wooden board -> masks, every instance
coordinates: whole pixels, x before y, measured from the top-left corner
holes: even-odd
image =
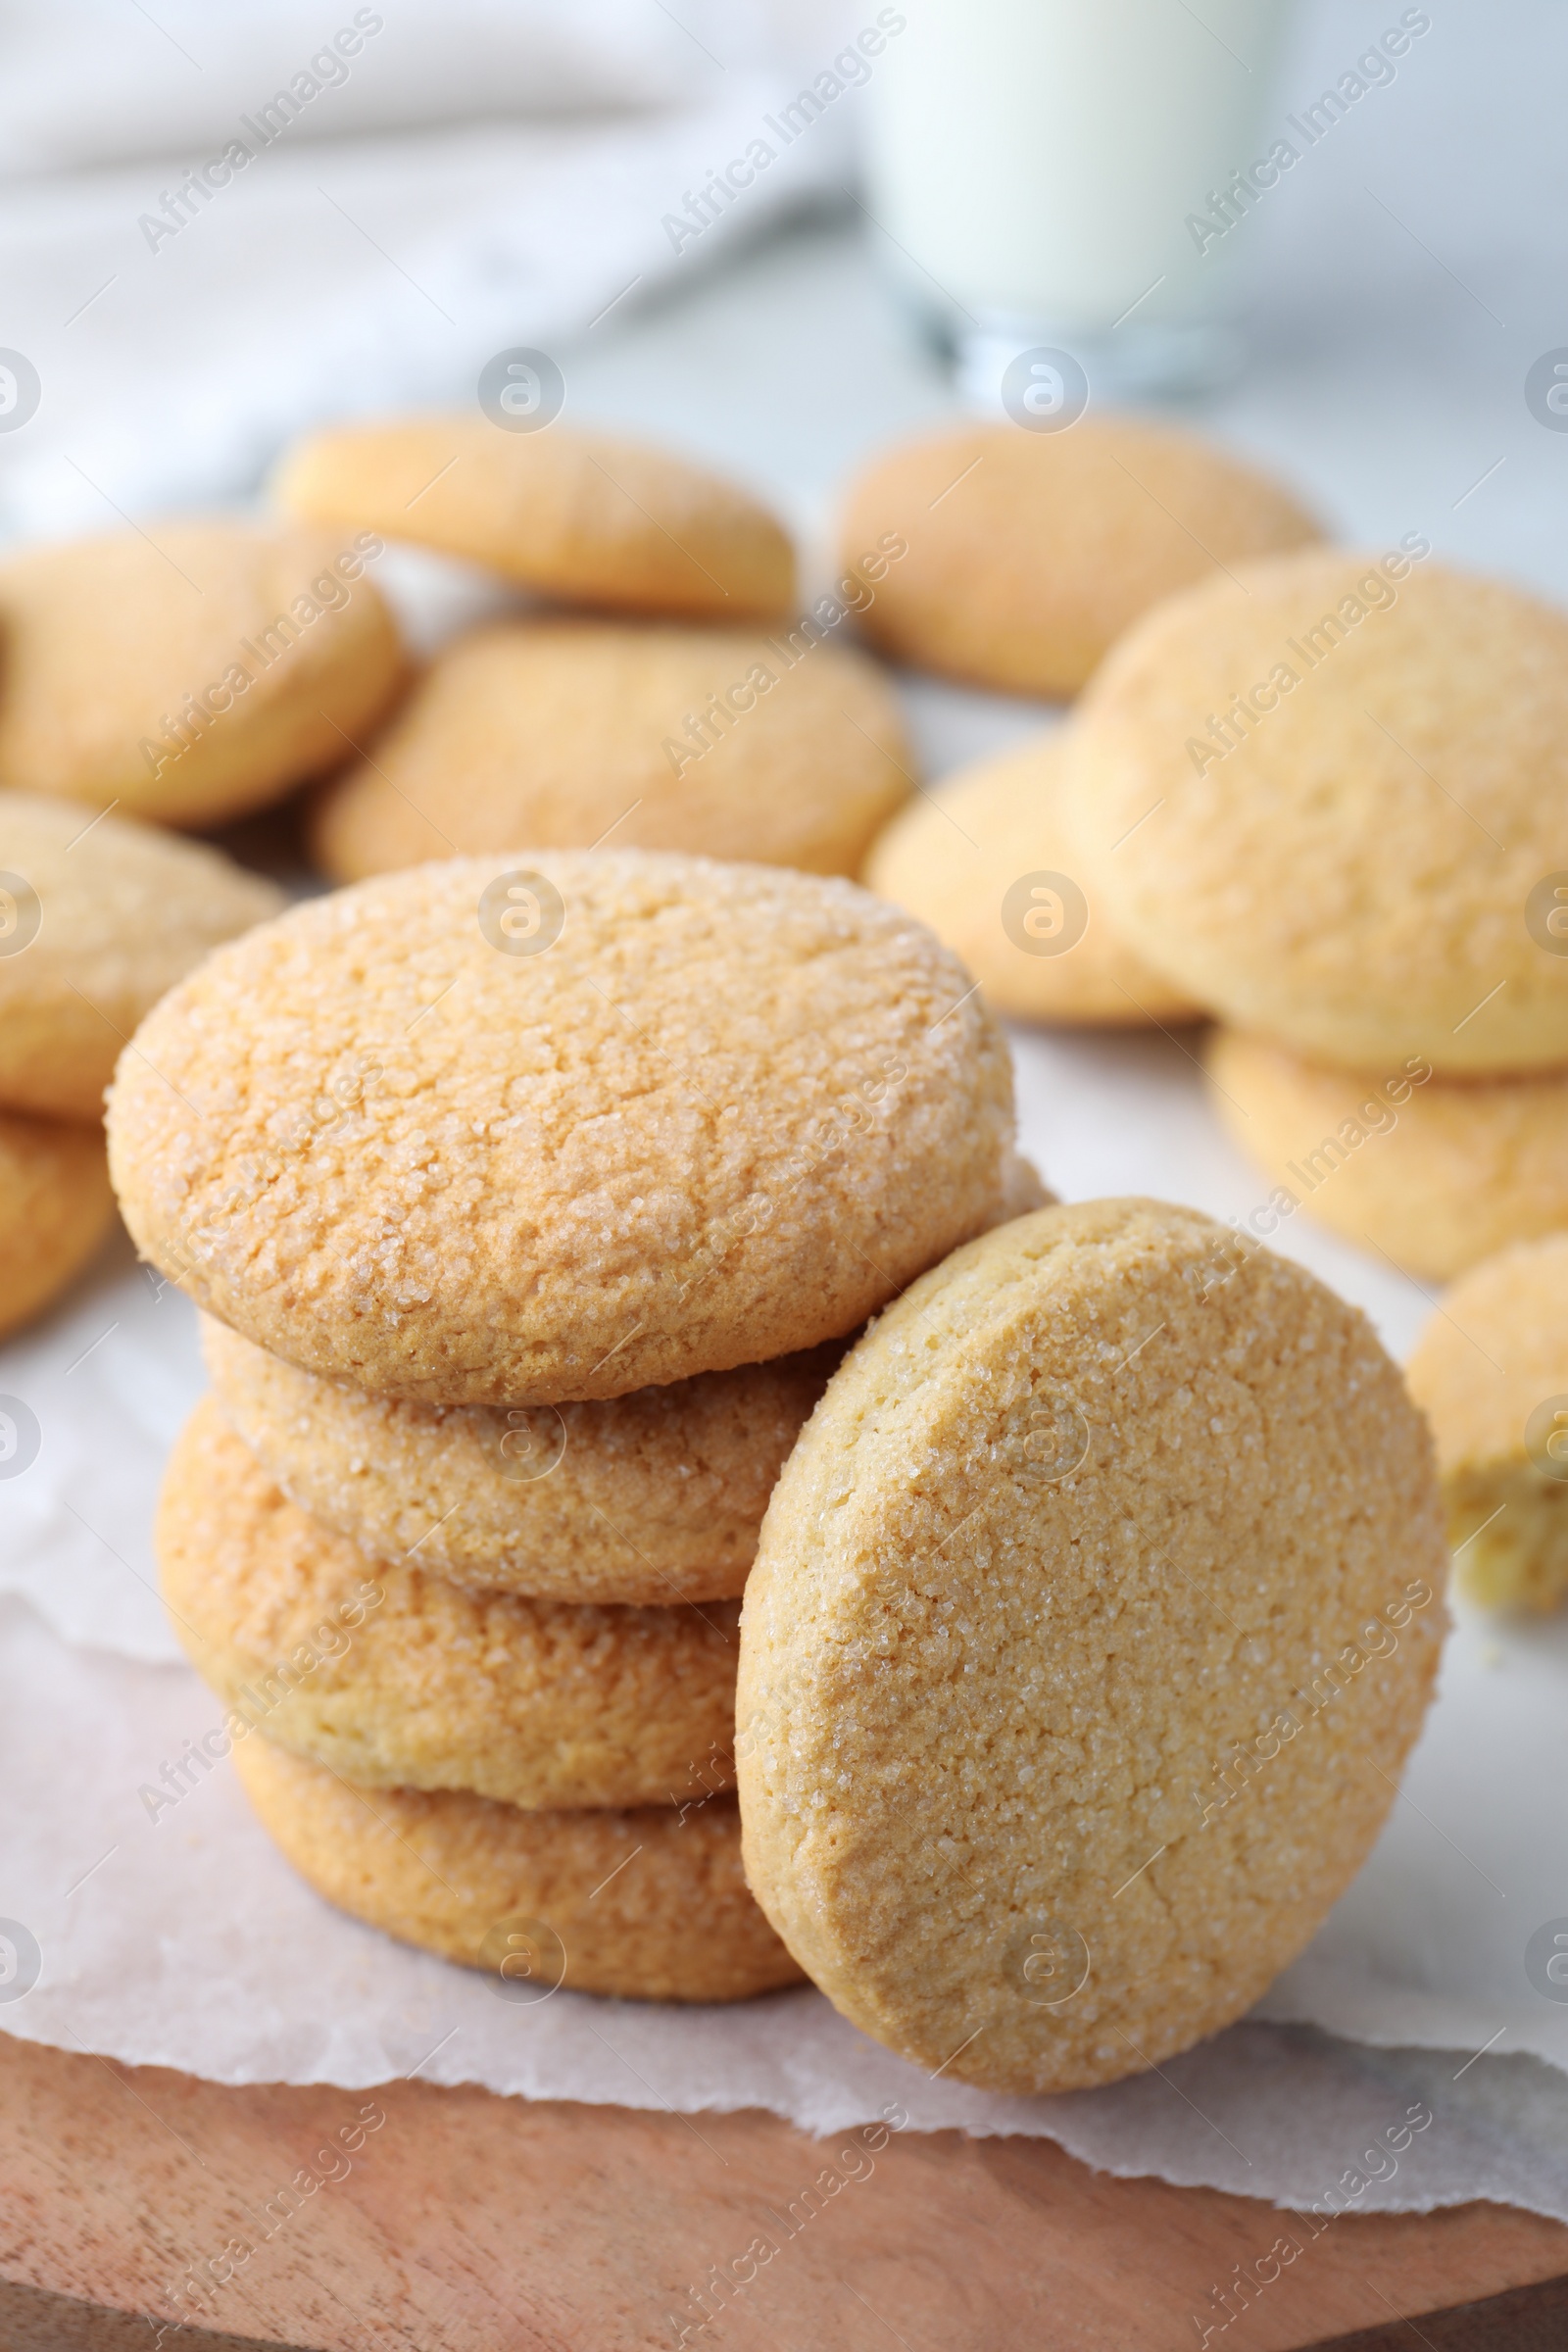
[[[847,2132],[821,2142],[760,2113],[699,2117],[513,2099],[404,2082],[360,2094],[331,2087],[228,2089],[169,2071],[129,2068],[0,2037],[0,2352],[123,2352],[268,2345],[330,2352],[630,2352],[686,2346],[814,2352],[1173,2352],[1202,2340],[1231,2352],[1285,2352],[1332,2341],[1364,2352],[1523,2352],[1568,2342],[1568,2229],[1511,2209],[1475,2204],[1430,2217],[1344,2217],[1325,2229],[1225,2327],[1211,2291],[1263,2259],[1289,2219],[1252,2200],[1093,2174],[1044,2140],[901,2133],[873,2152]],[[177,2329],[167,2289],[214,2264],[231,2274]],[[760,2240],[773,2247],[744,2290],[720,2300],[710,2279]],[[827,2165],[842,2185],[807,2195]]]

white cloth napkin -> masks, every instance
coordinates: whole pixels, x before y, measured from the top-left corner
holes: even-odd
[[[122,515],[244,494],[297,428],[323,416],[474,399],[479,369],[497,351],[583,333],[621,304],[687,277],[800,204],[833,195],[849,179],[856,88],[849,86],[788,144],[764,121],[840,52],[848,0],[696,0],[672,13],[656,0],[585,0],[573,7],[399,0],[397,8],[215,7],[161,0],[155,19],[117,0],[71,0],[0,24],[0,281],[7,291],[2,339],[37,372],[39,404],[26,424],[0,432],[0,536],[121,528]],[[708,195],[714,172],[760,138],[773,154],[732,197]]]

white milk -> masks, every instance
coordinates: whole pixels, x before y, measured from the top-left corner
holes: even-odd
[[[1291,0],[904,0],[909,22],[881,57],[869,90],[868,209],[885,235],[886,260],[915,303],[960,346],[1060,341],[1089,363],[1092,377],[1120,374],[1130,381],[1203,375],[1224,369],[1235,307],[1234,262],[1247,220],[1200,247],[1187,217],[1213,216],[1209,198],[1268,148],[1277,56]]]

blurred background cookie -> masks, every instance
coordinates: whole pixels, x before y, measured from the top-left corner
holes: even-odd
[[[169,1458],[156,1534],[161,1589],[193,1664],[228,1708],[261,1721],[269,1738],[367,1788],[465,1788],[527,1808],[630,1806],[676,1800],[703,1767],[711,1789],[731,1786],[738,1607],[732,1600],[692,1607],[601,1607],[464,1591],[425,1569],[416,1544],[394,1559],[373,1559],[285,1498],[210,1397],[199,1404]]]
[[[233,1746],[234,1767],[253,1808],[287,1859],[330,1903],[408,1942],[489,1973],[519,2001],[546,1997],[558,1987],[633,1999],[701,2002],[736,2000],[799,1981],[801,1973],[747,1890],[741,1864],[739,1818],[733,1797],[720,1796],[683,1816],[673,1804],[623,1811],[528,1811],[465,1792],[375,1789],[365,1794],[323,1766],[299,1758],[253,1732]]]
[[[281,910],[285,899],[272,884],[236,866],[220,852],[109,813],[95,819],[82,808],[34,795],[0,790],[0,1104],[96,1122],[118,1054],[150,1006],[214,946]]]
[[[1113,653],[1086,698],[1073,734],[1073,811],[1090,873],[1115,922],[1171,980],[1227,1020],[1350,1069],[1393,1069],[1413,1053],[1451,1075],[1548,1068],[1568,1061],[1568,939],[1552,929],[1568,907],[1568,616],[1516,588],[1434,566],[1425,540],[1413,534],[1383,555],[1313,549],[1192,590],[1150,614]]]
[[[1233,1139],[1275,1186],[1274,1213],[1294,1214],[1297,1205],[1320,1223],[1418,1275],[1447,1280],[1505,1245],[1568,1227],[1568,1071],[1488,1079],[1438,1077],[1418,1054],[1357,1072],[1333,1068],[1243,1032],[1220,1030],[1209,1041],[1206,1061],[1211,1105]]]
[[[438,416],[324,427],[288,451],[273,480],[274,497],[290,514],[317,524],[366,528],[482,564],[507,579],[563,603],[738,621],[783,613],[795,590],[794,549],[778,521],[744,491],[662,448],[556,424],[535,432],[511,433],[480,417]]]
[[[1088,416],[1060,432],[1032,432],[1010,423],[948,429],[888,451],[863,470],[848,492],[839,535],[846,564],[888,532],[906,542],[907,552],[892,563],[859,620],[863,632],[890,660],[1004,691],[1063,700],[1077,694],[1112,642],[1150,606],[1177,589],[1217,576],[1240,561],[1298,546],[1320,536],[1313,519],[1273,480],[1176,426]]]
[[[1070,824],[1067,747],[1061,733],[1050,733],[974,764],[903,810],[876,839],[865,866],[865,884],[924,920],[966,964],[997,1010],[1030,1021],[1124,1025],[1196,1019],[1200,1009],[1138,957],[1115,934],[1098,902],[1092,909],[1079,878],[1082,867]]]
[[[207,519],[166,521],[118,537],[28,548],[0,562],[0,786],[48,794],[181,826],[212,826],[277,799],[300,780],[340,762],[381,715],[402,681],[403,656],[396,625],[365,569],[379,543],[313,530]]]
[[[101,1133],[96,1128],[0,1113],[0,1336],[22,1326],[61,1292],[93,1254],[115,1212]]]
[[[1424,1330],[1407,1365],[1408,1386],[1434,1430],[1458,1585],[1469,1598],[1486,1607],[1541,1612],[1556,1609],[1568,1595],[1568,1231],[1507,1249],[1476,1265],[1447,1293]]]
[[[891,691],[863,655],[801,636],[525,619],[483,627],[444,648],[364,760],[326,788],[315,810],[310,836],[318,863],[340,882],[440,857],[520,848],[636,846],[855,874],[874,834],[908,793],[913,760]]]

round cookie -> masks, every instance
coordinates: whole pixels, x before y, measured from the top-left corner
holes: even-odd
[[[396,1559],[373,1559],[287,1500],[210,1396],[197,1407],[170,1456],[156,1526],[161,1589],[193,1664],[231,1711],[264,1727],[269,1738],[366,1786],[467,1789],[529,1809],[638,1805],[694,1798],[731,1785],[737,1606],[621,1608],[540,1601],[503,1592],[472,1594],[422,1568],[417,1544]]]
[[[380,547],[368,533],[352,544],[324,532],[207,520],[157,523],[149,533],[31,548],[0,562],[0,784],[179,825],[211,826],[275,800],[306,776],[337,764],[382,714],[402,681],[403,654],[393,619],[364,568]]]
[[[636,1392],[616,1399],[526,1408],[429,1405],[370,1396],[351,1383],[321,1380],[204,1317],[203,1351],[223,1411],[283,1491],[317,1518],[379,1558],[400,1558],[416,1545],[424,1568],[476,1591],[506,1590],[557,1600],[654,1604],[712,1600],[741,1593],[772,1485],[842,1350],[839,1345]]]
[[[1154,602],[1242,561],[1311,542],[1320,535],[1312,519],[1273,481],[1178,428],[1118,417],[1088,416],[1060,432],[1030,431],[1010,423],[969,425],[897,447],[871,464],[850,488],[839,543],[847,565],[880,543],[905,542],[860,616],[860,628],[891,660],[1005,691],[1066,700],[1076,693],[1120,634]]]
[[[276,498],[290,514],[320,525],[362,526],[487,565],[505,578],[563,602],[609,609],[738,620],[781,614],[795,593],[794,552],[773,515],[736,486],[665,451],[618,438],[558,425],[534,432],[507,432],[481,417],[438,416],[328,427],[289,451],[272,484]]]
[[[214,946],[282,909],[284,894],[214,850],[110,814],[93,821],[80,807],[24,793],[0,792],[0,1102],[33,1112],[97,1121],[119,1051],[152,1004]]]
[[[801,1973],[748,1892],[741,1865],[739,1822],[733,1797],[720,1796],[685,1816],[668,1806],[624,1811],[528,1812],[462,1791],[360,1790],[327,1770],[255,1736],[233,1748],[235,1767],[254,1810],[288,1861],[325,1899],[400,1939],[496,1976],[498,1993],[525,2004],[558,1988],[642,2000],[711,2002],[741,1999],[798,1982]]]
[[[770,1504],[743,1610],[737,1745],[747,1879],[785,1943],[847,2017],[910,2059],[997,2090],[1046,2093],[1105,2082],[1160,2061],[1237,2018],[1307,1940],[1370,1850],[1425,1710],[1440,1652],[1446,1550],[1428,1435],[1367,1321],[1306,1273],[1193,1211],[1131,1199],[1050,1208],[972,1243],[909,1289],[845,1359],[791,1457]]]
[[[612,1400],[527,1407],[435,1406],[384,1397],[306,1372],[204,1316],[202,1347],[216,1392],[229,1421],[292,1500],[369,1553],[397,1559],[416,1545],[422,1567],[475,1591],[508,1590],[555,1600],[637,1604],[708,1601],[741,1593],[769,1494],[783,1462],[843,1351],[840,1344],[643,1390]],[[994,1222],[1027,1213],[1053,1200],[1026,1158],[1011,1153]]]
[[[638,852],[602,851],[426,865],[306,904],[215,955],[157,1006],[121,1061],[111,1099],[112,1170],[137,1246],[222,1322],[306,1368],[422,1402],[528,1404],[604,1396],[800,1349],[847,1333],[993,1213],[1013,1123],[1006,1045],[961,967],[918,925],[846,881]]]
[[[865,867],[866,884],[929,924],[974,974],[995,1009],[1017,1018],[1046,1022],[1125,1025],[1193,1020],[1200,1010],[1127,948],[1083,894],[1067,807],[1066,740],[1057,731],[974,764],[901,813],[877,839]]]
[[[1447,1280],[1504,1246],[1568,1226],[1568,1073],[1465,1080],[1437,1077],[1418,1054],[1361,1073],[1329,1068],[1246,1033],[1219,1031],[1210,1040],[1206,1062],[1212,1105],[1237,1146],[1264,1170],[1274,1188],[1264,1218],[1302,1210],[1333,1230],[1420,1276]]]
[[[612,833],[615,846],[690,852],[832,873],[856,873],[877,829],[907,795],[912,760],[890,689],[864,657],[826,642],[795,651],[760,634],[546,619],[496,622],[446,647],[363,762],[326,787],[314,812],[310,839],[318,863],[341,882],[455,854],[595,844]]]
[[[1348,1068],[1392,1068],[1413,1052],[1453,1075],[1536,1068],[1568,1061],[1568,941],[1553,934],[1568,892],[1568,617],[1516,589],[1431,565],[1424,541],[1413,535],[1385,557],[1313,550],[1192,591],[1150,615],[1117,649],[1096,680],[1073,734],[1076,828],[1109,914],[1151,960],[1223,1018]]]
[[[95,1128],[0,1113],[0,1337],[20,1328],[50,1302],[91,1258],[113,1217],[114,1208],[101,1133]]]
[[[1411,1394],[1428,1416],[1435,1441],[1459,1589],[1480,1606],[1547,1613],[1568,1599],[1568,1231],[1514,1246],[1475,1266],[1455,1285],[1425,1328],[1405,1371]]]

